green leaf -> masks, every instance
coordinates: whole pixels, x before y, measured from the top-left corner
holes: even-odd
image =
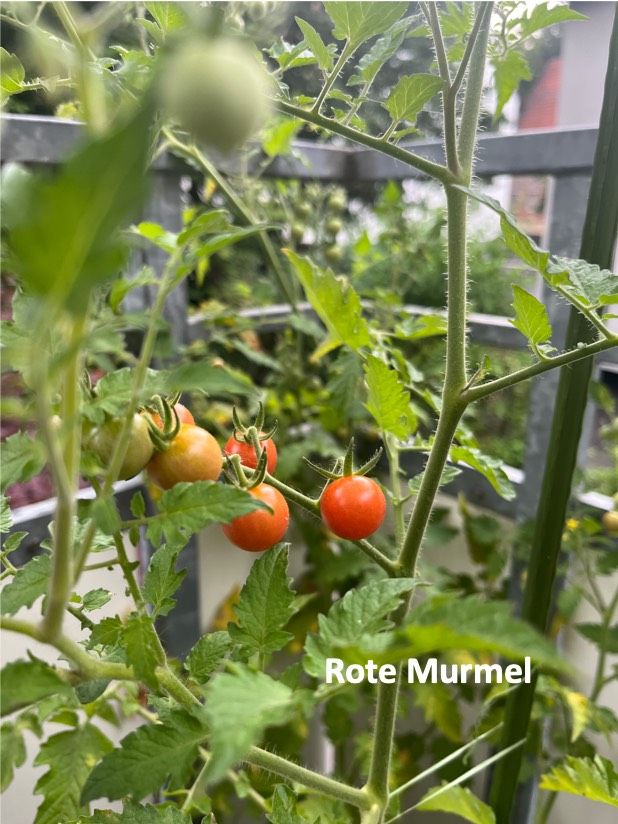
[[[560,257],[552,257],[546,268],[546,278],[551,286],[555,283],[563,286],[565,292],[581,300],[584,304],[595,306],[609,305],[618,302],[618,275],[606,269],[601,270],[598,265],[589,263],[580,259],[572,259]]]
[[[331,71],[333,67],[333,61],[332,46],[330,50],[324,43],[321,37],[311,24],[299,17],[295,17],[296,22],[302,32],[304,39],[304,44],[316,58],[319,68],[325,71]]]
[[[380,359],[369,355],[365,363],[365,378],[368,390],[368,400],[366,407],[382,431],[389,433],[402,440],[406,439],[416,431],[417,421],[411,405],[410,393],[404,385],[397,371],[391,368]]]
[[[354,74],[347,82],[348,86],[372,83],[383,65],[394,56],[401,45],[411,22],[411,18],[405,18],[393,24],[360,59],[356,68],[358,74]]]
[[[7,499],[4,494],[0,494],[0,535],[9,532],[13,523],[12,513]],[[6,551],[6,540],[3,544],[3,550]]]
[[[327,328],[329,334],[327,339],[314,354],[314,359],[344,343],[355,351],[371,343],[369,329],[363,315],[359,296],[347,280],[337,277],[329,270],[321,270],[307,258],[303,258],[288,249],[286,253],[290,260],[312,306]]]
[[[406,627],[392,634],[392,647],[386,652],[369,653],[376,661],[394,663],[407,658],[454,649],[492,652],[512,660],[522,660],[527,656],[540,665],[555,669],[565,669],[566,665],[550,641],[526,623],[512,616],[510,604],[503,602],[487,602],[476,596],[457,598],[437,596],[414,608],[410,613]],[[365,656],[372,646],[358,654]]]
[[[5,102],[6,98],[23,90],[23,84],[25,77],[25,71],[21,62],[17,56],[0,47],[0,101]]]
[[[459,786],[453,786],[441,792],[439,787],[433,788],[426,793],[419,803],[417,808],[422,811],[433,811],[451,813],[475,824],[495,824],[495,816],[492,809],[473,794],[469,789]]]
[[[100,730],[88,722],[83,727],[53,735],[42,745],[34,762],[35,766],[47,765],[49,769],[38,781],[34,790],[35,794],[41,794],[45,797],[38,809],[34,824],[56,824],[60,821],[67,821],[81,812],[80,795],[86,779],[94,764],[112,749],[112,744]]]
[[[223,366],[215,366],[205,361],[195,361],[183,364],[169,373],[163,373],[164,388],[167,393],[198,391],[203,392],[208,396],[221,395],[239,395],[243,396],[256,394],[255,388],[249,379]]]
[[[49,696],[56,695],[70,696],[74,693],[72,687],[60,678],[53,669],[43,662],[38,660],[15,661],[8,664],[2,669],[0,684],[0,715],[4,716]]]
[[[226,657],[232,645],[231,639],[227,631],[218,631],[201,637],[188,654],[185,664],[192,678],[201,684],[205,683],[218,668]]]
[[[104,618],[93,627],[87,646],[91,648],[101,646],[113,649],[119,645],[123,637],[124,628],[124,624],[118,616]]]
[[[11,227],[7,241],[11,266],[36,293],[62,301],[67,300],[73,308],[83,309],[92,286],[115,275],[125,259],[126,246],[116,231],[136,212],[144,197],[146,180],[145,170],[151,146],[150,128],[152,107],[149,95],[145,102],[126,124],[88,142],[51,178],[43,174],[33,177],[24,195],[28,200],[28,208],[22,218]]]
[[[4,723],[0,729],[0,739],[2,743],[0,750],[0,792],[4,792],[12,782],[15,769],[23,765],[26,759],[26,749],[22,730],[19,724]]]
[[[362,361],[356,353],[350,350],[344,349],[339,354],[331,369],[331,376],[327,386],[330,398],[330,412],[340,421],[345,423],[353,417],[355,411],[360,405],[358,400],[359,390],[359,383],[363,374]]]
[[[507,500],[512,500],[516,493],[514,488],[503,469],[503,462],[499,459],[485,455],[477,448],[458,446],[452,446],[450,452],[450,460],[455,463],[464,463],[471,467],[484,476],[499,495]]]
[[[513,306],[516,316],[510,323],[522,333],[533,347],[546,342],[551,338],[552,329],[545,306],[534,296],[519,286],[513,283]]]
[[[549,252],[540,249],[536,243],[518,227],[514,217],[503,208],[498,201],[480,192],[461,186],[455,186],[480,203],[490,208],[499,215],[501,231],[507,248],[529,266],[536,271],[544,273],[549,259]]]
[[[165,544],[154,553],[151,559],[145,576],[143,591],[146,601],[152,605],[152,617],[156,618],[162,615],[166,615],[174,608],[176,601],[172,597],[186,576],[186,570],[177,571],[175,567],[179,552],[178,548],[170,544]]]
[[[206,714],[210,731],[209,739],[212,757],[208,765],[206,776],[210,782],[219,781],[231,767],[241,760],[251,746],[259,742],[266,727],[285,724],[291,717],[294,709],[293,692],[289,687],[263,673],[239,667],[235,673],[220,673],[209,682],[207,689]]]
[[[618,774],[610,761],[596,754],[594,759],[568,756],[561,764],[553,767],[551,771],[541,777],[540,788],[552,792],[564,792],[585,797],[592,800],[618,807]]]
[[[51,568],[51,555],[46,554],[35,557],[22,566],[12,579],[3,589],[0,598],[0,614],[13,614],[23,607],[30,607],[38,598],[47,593]]]
[[[563,22],[570,21],[579,21],[587,19],[586,15],[580,13],[570,8],[566,4],[557,5],[550,9],[547,3],[541,3],[528,12],[527,16],[523,18],[519,21],[521,25],[521,33],[523,37],[528,37],[535,32],[543,28]]]
[[[283,630],[293,613],[294,592],[290,587],[291,579],[287,576],[288,558],[288,547],[280,546],[264,554],[255,561],[240,594],[240,600],[233,606],[236,622],[228,625],[230,637],[245,648],[249,654],[255,653],[268,654],[281,649],[293,638],[292,634]]]
[[[0,448],[0,458],[2,462],[2,476],[0,488],[3,492],[9,486],[16,483],[24,483],[39,473],[45,465],[45,452],[41,443],[23,432],[18,432],[5,439]]]
[[[93,815],[80,817],[74,824],[191,824],[191,818],[188,813],[184,813],[178,808],[167,805],[140,805],[129,800],[124,804],[122,813],[109,810],[95,811]]]
[[[404,595],[416,585],[413,579],[394,579],[377,581],[356,589],[349,591],[331,607],[327,615],[318,615],[319,630],[318,634],[308,636],[305,647],[306,654],[303,663],[306,672],[318,678],[324,678],[325,660],[338,647],[357,644],[365,636],[373,636],[392,626],[387,617],[390,612],[399,606]]]
[[[173,545],[184,545],[192,535],[211,523],[228,523],[233,519],[259,508],[267,508],[245,491],[233,486],[209,481],[200,481],[191,483],[180,483],[162,494],[158,502],[159,513],[148,519],[147,534],[150,541],[157,546],[164,540]]]
[[[175,711],[170,713],[162,723],[142,726],[123,738],[118,748],[106,755],[89,776],[82,793],[82,804],[104,796],[113,801],[129,794],[138,800],[158,791],[169,778],[171,784],[170,789],[183,785],[188,778],[200,744],[206,736],[206,731],[202,723],[195,717],[184,711]]]
[[[494,82],[497,93],[496,110],[494,116],[495,121],[499,118],[507,102],[516,91],[523,80],[531,80],[532,76],[528,62],[524,54],[515,49],[510,49],[503,55],[493,57],[491,61],[494,71]]]
[[[404,15],[408,7],[408,2],[325,2],[324,7],[334,25],[333,36],[339,40],[347,40],[354,48],[377,35],[384,33],[390,26]]]
[[[267,816],[267,820],[273,824],[306,824],[307,819],[301,817],[297,810],[297,803],[295,794],[290,788],[282,784],[277,784],[274,789],[271,801],[272,807],[270,814]]]
[[[273,158],[282,155],[288,154],[292,151],[294,138],[302,125],[302,121],[292,118],[287,118],[276,120],[265,127],[262,133],[262,148],[267,157]]]
[[[462,719],[459,707],[452,694],[444,684],[438,683],[419,684],[414,685],[415,702],[423,709],[426,722],[430,725],[435,725],[444,735],[448,739],[454,742],[462,741],[461,732]]]
[[[184,27],[188,21],[187,15],[181,4],[174,2],[146,2],[145,7],[154,19],[159,27],[164,33],[168,33]]]
[[[384,105],[394,122],[398,122],[404,120],[414,124],[418,115],[426,103],[438,93],[442,87],[442,82],[439,77],[429,74],[420,74],[401,77],[391,91]]]
[[[101,608],[111,600],[111,593],[103,588],[98,588],[93,590],[92,590],[83,595],[81,600],[83,609],[87,611],[93,611]]]
[[[162,665],[164,661],[159,642],[150,615],[133,613],[129,617],[123,631],[123,645],[126,650],[128,662],[133,665],[136,676],[146,684],[154,688],[158,685],[155,672],[156,667]]]
[[[582,623],[575,626],[578,633],[602,649],[611,654],[618,654],[618,623],[606,628],[602,624],[586,623]]]

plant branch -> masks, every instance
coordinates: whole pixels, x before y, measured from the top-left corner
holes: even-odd
[[[361,809],[368,809],[370,805],[370,797],[366,790],[352,787],[313,771],[305,768],[266,750],[253,746],[244,758],[245,762],[268,771],[326,795]]]
[[[456,74],[451,84],[451,91],[454,96],[457,95],[462,84],[469,63],[473,48],[475,44],[485,16],[491,13],[491,3],[480,3],[471,32],[467,42],[463,56]]]
[[[400,146],[385,142],[383,139],[368,135],[350,126],[345,125],[340,122],[282,100],[274,100],[274,106],[281,112],[300,119],[339,135],[351,141],[375,150],[402,162],[443,183],[448,184],[457,182],[447,167],[424,158]]]
[[[336,62],[332,70],[328,76],[311,110],[313,112],[318,113],[332,86],[344,65],[354,52],[355,50],[354,46],[350,44],[350,41],[346,41]]]
[[[572,364],[612,348],[618,345],[618,335],[612,339],[600,339],[595,342],[540,361],[502,377],[464,390],[461,396],[464,403],[468,404],[481,399],[489,395],[555,368]]]
[[[443,37],[436,4],[432,3],[422,3],[421,7],[429,25],[432,34],[440,76],[444,84],[445,89],[450,88],[451,80],[449,66]]]
[[[458,145],[459,157],[465,179],[468,185],[471,178],[477,135],[477,131],[483,87],[488,39],[493,2],[480,4],[486,9],[485,15],[479,23],[476,39],[470,50],[468,78],[462,110]]]

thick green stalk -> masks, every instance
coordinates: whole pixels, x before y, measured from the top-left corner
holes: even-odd
[[[71,354],[63,379],[62,421],[65,430],[62,456],[50,454],[55,479],[60,471],[65,482],[57,488],[58,501],[54,526],[53,547],[53,563],[44,618],[42,624],[42,632],[51,641],[61,633],[66,605],[70,596],[73,582],[73,542],[76,507],[75,496],[77,485],[80,451],[80,386],[79,382],[82,362],[80,347],[85,324],[84,317],[72,322],[69,344]],[[58,438],[57,431],[50,431],[49,435],[52,441]],[[59,457],[63,463],[60,468],[55,463]],[[48,376],[44,375],[43,382],[47,384]],[[46,384],[42,390],[46,394],[48,389]]]
[[[352,787],[305,768],[275,754],[257,747],[252,747],[244,760],[251,765],[256,766],[312,789],[361,809],[369,809],[371,804],[369,796],[365,790]]]
[[[542,632],[546,631],[562,534],[569,502],[583,420],[586,407],[592,363],[589,358],[562,370],[558,386],[547,458],[536,519],[521,616]],[[614,183],[618,178],[618,14],[615,15],[597,147],[581,246],[581,257],[602,267],[611,266],[618,225],[618,189]],[[522,760],[522,752],[517,750],[496,767],[492,782],[491,800],[498,824],[509,824]],[[524,685],[510,695],[506,705],[502,746],[507,746],[527,735],[536,684],[536,678],[532,684]],[[587,320],[571,308],[566,345],[573,348],[579,341],[590,341],[595,333]]]
[[[441,409],[434,441],[398,560],[401,574],[413,577],[422,542],[458,423],[465,408],[460,395],[466,384],[466,298],[467,202],[445,181],[447,202],[448,260],[447,346],[446,367]],[[401,667],[396,685],[379,685],[372,755],[367,787],[382,806],[382,816],[388,799],[390,766],[401,672]],[[450,158],[453,167],[447,170],[450,177],[461,180],[460,165],[467,173],[466,182],[471,174],[483,80],[489,20],[489,14],[479,26],[476,41],[471,50],[469,78],[460,131],[472,134],[471,142],[465,145],[465,156]],[[412,596],[393,616],[397,624],[404,621]],[[454,126],[445,120],[445,128]]]
[[[485,15],[479,25],[477,37],[470,51],[468,77],[462,111],[458,145],[460,161],[465,178],[469,181],[471,177],[477,136],[478,123],[483,87],[487,48],[493,2],[480,4],[486,9]]]

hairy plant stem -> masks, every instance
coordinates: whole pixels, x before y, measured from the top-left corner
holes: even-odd
[[[328,75],[322,89],[318,95],[312,108],[311,112],[319,113],[322,105],[341,70],[349,58],[351,57],[355,50],[354,46],[347,40],[332,70]]]
[[[401,574],[414,577],[419,552],[454,436],[465,407],[461,397],[467,378],[466,358],[467,202],[445,181],[447,208],[448,291],[446,368],[441,408],[433,444],[398,559]],[[380,804],[382,821],[389,796],[389,776],[402,667],[399,668],[396,684],[379,684],[373,739],[373,746],[367,788]],[[470,180],[477,128],[484,70],[489,16],[479,27],[476,41],[471,50],[469,77],[461,132],[473,135],[470,143],[464,145],[463,159],[451,156],[449,172],[456,179]],[[444,112],[445,141],[453,146],[455,139],[455,124]],[[412,593],[393,617],[394,623],[399,626],[405,618],[412,598]],[[444,106],[450,102],[445,94]]]
[[[282,100],[273,100],[273,106],[281,112],[305,121],[364,146],[374,149],[386,155],[401,161],[406,164],[443,183],[456,183],[457,179],[446,166],[434,162],[420,156],[400,146],[386,142],[382,137],[373,137],[333,119]]]
[[[54,526],[52,568],[45,611],[41,628],[43,635],[52,642],[61,632],[66,605],[70,596],[73,582],[73,557],[74,521],[76,512],[75,493],[77,489],[80,451],[80,437],[81,429],[79,417],[80,401],[80,377],[82,362],[80,346],[85,326],[85,316],[72,321],[69,339],[70,358],[63,377],[62,424],[64,431],[64,443],[61,455],[52,447],[50,455],[55,480],[63,479],[56,487],[58,499]],[[48,444],[58,443],[58,432],[52,429],[47,419],[44,423]],[[46,397],[48,392],[48,376],[44,375],[42,391]]]
[[[602,617],[600,635],[599,652],[592,690],[590,697],[590,702],[595,702],[607,681],[604,676],[606,660],[608,655],[609,631],[613,621],[614,615],[618,606],[618,589],[617,589],[610,603],[605,609]]]

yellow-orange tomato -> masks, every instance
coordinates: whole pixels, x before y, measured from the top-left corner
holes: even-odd
[[[181,482],[212,481],[217,480],[221,472],[223,459],[218,443],[212,435],[203,428],[190,424],[182,424],[178,433],[166,450],[155,454],[148,464],[146,470],[154,483],[166,490]]]

